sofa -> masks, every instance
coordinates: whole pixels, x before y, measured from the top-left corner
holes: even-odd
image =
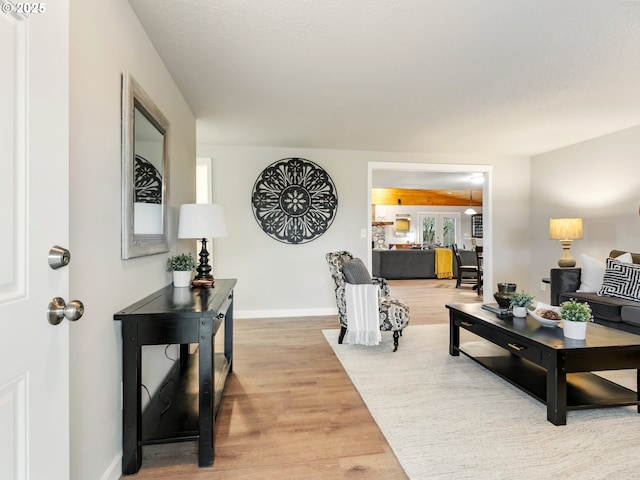
[[[556,306],[572,298],[588,303],[592,310],[594,322],[610,327],[640,335],[640,254],[628,253],[618,250],[612,250],[604,263],[598,261],[585,255],[581,255],[582,267],[578,268],[553,268],[550,273],[551,285],[551,304]]]
[[[372,252],[372,275],[389,280],[410,279],[433,279],[437,278],[435,271],[435,249],[398,249],[394,250],[382,249],[374,249]],[[476,264],[476,255],[475,251],[460,250],[464,264]],[[454,279],[457,276],[457,264],[454,257],[452,263]]]

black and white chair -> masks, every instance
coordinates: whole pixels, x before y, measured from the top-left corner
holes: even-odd
[[[394,353],[398,347],[398,342],[403,330],[409,324],[409,307],[404,303],[390,295],[388,283],[385,279],[377,277],[371,277],[364,263],[358,258],[354,258],[350,252],[346,251],[328,252],[325,257],[335,284],[335,292],[338,311],[338,316],[341,327],[339,341],[341,345],[348,328],[347,313],[345,294],[346,283],[359,284],[364,284],[368,283],[378,285],[380,289],[379,302],[379,315],[380,331],[393,331],[394,347]]]

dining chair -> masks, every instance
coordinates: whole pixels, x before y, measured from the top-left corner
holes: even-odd
[[[462,260],[457,244],[453,243],[452,248],[453,252],[456,259],[457,267],[457,273],[456,288],[460,287],[462,283],[474,283],[477,289],[478,281],[479,270],[477,264],[473,265],[469,264],[465,265]],[[472,274],[470,275],[464,275],[466,274]]]
[[[478,295],[481,295],[483,291],[483,246],[476,245],[475,249],[478,271],[477,279],[477,283],[476,287]]]

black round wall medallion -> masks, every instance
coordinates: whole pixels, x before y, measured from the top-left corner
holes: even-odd
[[[284,243],[295,244],[307,243],[321,236],[329,227],[335,218],[338,202],[337,193],[331,177],[317,164],[302,158],[286,158],[273,163],[260,174],[254,185],[252,193],[252,207],[255,218],[262,230],[273,238]]]

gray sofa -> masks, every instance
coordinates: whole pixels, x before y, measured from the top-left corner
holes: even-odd
[[[424,279],[437,278],[435,274],[435,250],[431,249],[408,249],[386,250],[374,249],[372,252],[372,273],[374,276],[384,278],[388,280],[409,279]],[[476,264],[476,256],[475,251],[460,250],[460,253],[464,264]],[[455,279],[457,276],[457,264],[455,260],[455,256],[452,255],[453,273]]]
[[[640,334],[640,302],[607,296],[601,296],[596,293],[577,292],[581,284],[581,268],[555,268],[550,271],[551,283],[551,305],[558,305],[572,298],[589,303],[594,317],[594,322],[631,333]],[[632,254],[633,264],[640,264],[640,254]],[[610,257],[615,258],[626,252],[611,250]]]

